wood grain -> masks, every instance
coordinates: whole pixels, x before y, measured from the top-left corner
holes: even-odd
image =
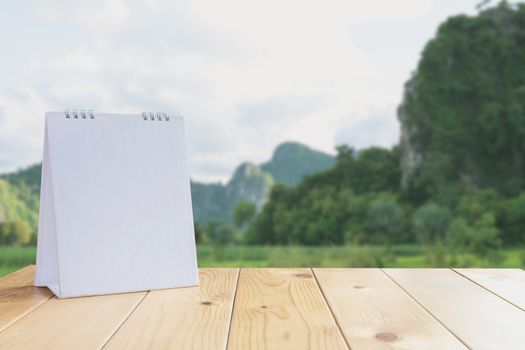
[[[525,311],[525,271],[520,269],[454,269],[459,273],[469,279],[478,284]]]
[[[114,349],[225,349],[227,340],[239,269],[200,269],[200,286],[166,290],[151,291],[127,320],[105,346],[105,350]]]
[[[469,347],[473,349],[523,349],[525,342],[525,312],[449,269],[385,269],[384,271],[403,288]]]
[[[466,347],[379,269],[313,269],[320,287],[331,309],[339,324],[348,343],[353,350],[367,349],[426,349],[430,350],[439,349],[467,349]]]
[[[35,269],[34,264],[26,267],[0,279],[0,332],[33,310],[47,301],[53,294],[46,288],[33,287],[34,281]]]
[[[240,274],[227,349],[347,349],[345,342],[325,301],[310,269],[242,269]]]
[[[129,294],[63,299],[52,298],[44,304],[11,326],[0,333],[0,343],[2,349],[11,349],[22,350],[27,349],[52,350],[71,349],[79,350],[86,349],[100,349],[128,316],[142,299],[146,293],[129,293]]]

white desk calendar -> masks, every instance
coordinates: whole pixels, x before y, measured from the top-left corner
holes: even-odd
[[[45,134],[35,285],[48,287],[58,298],[129,292],[198,285],[198,275],[189,177],[187,168],[183,119],[162,113],[120,114],[100,114],[89,111],[46,112]]]

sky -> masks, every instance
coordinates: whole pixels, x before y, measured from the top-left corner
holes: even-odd
[[[134,113],[157,111],[181,115],[185,117],[190,173],[192,179],[200,181],[226,181],[237,165],[244,161],[259,163],[269,159],[274,148],[283,141],[299,141],[313,148],[335,154],[335,145],[346,144],[360,149],[371,146],[390,147],[398,142],[399,132],[396,110],[402,99],[403,85],[415,69],[425,43],[435,35],[438,25],[449,16],[462,13],[475,14],[478,0],[275,0],[253,1],[241,0],[145,1],[94,0],[84,2],[63,0],[0,1],[0,40],[2,49],[0,59],[0,172],[10,171],[41,161],[43,149],[44,115],[46,111],[60,111],[66,108],[90,108],[97,112]]]

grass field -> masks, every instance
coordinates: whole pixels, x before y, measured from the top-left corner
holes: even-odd
[[[432,262],[421,247],[414,245],[395,245],[389,250],[381,246],[321,246],[315,247],[293,246],[240,246],[236,245],[221,247],[217,247],[209,245],[198,245],[198,251],[199,267],[307,267],[311,266],[322,267],[440,267],[449,266],[472,267],[504,267],[525,268],[525,247],[521,247],[503,250],[497,262],[484,260],[474,256],[458,256],[454,262],[450,256],[445,257],[446,263],[440,263]],[[0,247],[0,276],[3,276],[22,267],[35,262],[35,247]]]

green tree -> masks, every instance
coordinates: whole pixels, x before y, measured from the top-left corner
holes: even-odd
[[[457,217],[450,223],[449,228],[446,235],[446,240],[449,250],[454,257],[461,253],[467,252],[469,243],[470,237],[474,235],[471,228],[465,219],[461,217]]]
[[[491,213],[496,217],[501,207],[501,197],[494,189],[474,190],[470,190],[463,194],[459,199],[456,211],[458,214],[468,220],[470,224],[472,224],[481,218],[485,213]]]
[[[339,188],[350,188],[354,193],[358,194],[370,192],[398,191],[400,182],[400,151],[398,147],[391,149],[387,149],[376,147],[372,147],[358,152],[347,146],[343,145],[337,147],[338,154],[334,168],[322,173],[307,178],[302,184],[305,187],[324,185],[329,185]]]
[[[469,245],[470,251],[475,254],[488,260],[491,260],[496,257],[501,245],[500,235],[501,231],[495,226],[496,222],[494,214],[490,213],[485,213],[474,223],[470,238]]]
[[[412,225],[415,236],[422,246],[425,248],[427,261],[433,266],[444,266],[446,263],[446,251],[444,242],[449,226],[451,220],[451,216],[449,210],[434,203],[429,202],[418,208],[414,213],[412,219]]]
[[[380,197],[382,192],[389,191],[394,192],[399,189],[400,174],[399,165],[399,150],[395,148],[391,150],[376,148],[367,149],[357,153],[352,149],[342,145],[338,150],[336,165],[331,169],[305,178],[298,186],[291,188],[277,185],[272,188],[269,199],[248,229],[245,238],[248,243],[259,244],[303,244],[308,245],[331,244],[341,244],[347,242],[368,241],[368,235],[365,230],[369,204],[374,199]],[[398,241],[401,237],[389,237]]]
[[[262,210],[252,223],[248,229],[245,238],[248,243],[255,244],[270,244],[285,243],[278,240],[276,236],[276,231],[274,219],[278,212],[280,207],[287,205],[288,200],[291,191],[283,185],[277,184],[272,187],[269,198],[266,204],[264,205]]]
[[[222,221],[216,220],[210,220],[206,225],[204,230],[206,238],[214,245],[214,253],[216,261],[223,261],[225,254],[225,246],[230,244],[234,242],[235,236],[235,232],[234,228],[230,225]]]
[[[3,226],[2,231],[11,233],[4,233],[2,238],[0,238],[0,244],[25,244],[33,238],[35,233],[38,219],[38,197],[32,193],[29,187],[23,182],[16,186],[12,185],[3,179],[0,179],[0,222]],[[22,220],[26,224],[21,224]],[[29,234],[29,238],[25,237]]]
[[[0,224],[0,243],[7,245],[20,245],[27,244],[30,240],[32,236],[32,230],[30,226],[26,221],[21,220],[17,220],[13,222],[4,222]]]
[[[371,147],[360,152],[356,158],[354,166],[350,168],[350,186],[356,194],[370,192],[395,191],[399,191],[401,169],[400,168],[400,151],[397,146],[391,150],[375,147]]]
[[[413,228],[416,236],[423,245],[434,245],[443,241],[448,230],[451,219],[451,216],[449,210],[434,203],[429,202],[416,210],[413,216]]]
[[[353,195],[348,189],[349,194],[347,200],[339,204],[343,207],[344,211],[342,215],[344,215],[343,221],[344,242],[347,244],[355,245],[366,241],[366,228],[368,211],[371,203],[377,196],[374,194]]]
[[[235,235],[235,231],[231,226],[227,224],[222,221],[214,220],[210,220],[205,226],[204,231],[209,241],[216,245],[222,246],[225,245],[230,244],[234,242]]]
[[[508,199],[502,203],[502,213],[501,217],[502,237],[506,242],[513,244],[525,244],[525,192],[522,193],[516,197]]]
[[[248,201],[239,201],[235,206],[233,210],[233,220],[235,224],[238,228],[243,229],[253,220],[256,214],[256,206],[254,202]]]
[[[466,219],[460,217],[453,220],[447,234],[447,240],[451,253],[455,256],[459,253],[471,253],[476,255],[480,258],[492,262],[497,262],[499,259],[499,250],[501,247],[501,238],[500,240],[501,231],[496,227],[494,214],[488,212],[483,214],[470,225]]]
[[[373,201],[368,211],[366,225],[367,242],[372,243],[376,243],[390,245],[395,242],[400,240],[406,228],[404,214],[402,209],[398,203],[393,199],[383,199],[381,198]]]

